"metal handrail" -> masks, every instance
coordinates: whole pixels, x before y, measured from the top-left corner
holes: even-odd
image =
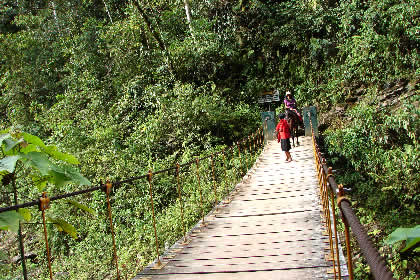
[[[341,213],[341,217],[344,225],[346,243],[347,259],[350,280],[354,280],[349,229],[351,229],[363,254],[366,259],[368,264],[375,279],[382,280],[395,280],[391,271],[387,266],[384,260],[380,255],[378,251],[374,246],[351,206],[350,200],[345,195],[343,185],[338,185],[336,182],[332,172],[332,168],[326,164],[326,160],[320,151],[319,145],[314,133],[310,112],[308,112],[311,127],[313,148],[317,167],[320,186],[320,192],[322,197],[326,222],[330,236],[330,242],[334,239],[336,248],[338,248],[338,237],[331,238],[332,231],[329,214],[330,212],[328,207],[332,206],[332,214],[335,210],[334,198]],[[334,244],[330,243],[331,251],[333,255],[333,264],[337,261],[339,267],[339,255],[336,253],[336,261],[332,248]],[[338,271],[338,279],[341,279],[340,266],[337,272],[334,267],[334,279],[336,279]],[[336,233],[336,222],[334,216],[334,230]],[[338,253],[338,249],[335,251]]]

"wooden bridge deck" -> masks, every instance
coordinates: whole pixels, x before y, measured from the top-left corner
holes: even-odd
[[[206,217],[207,227],[197,226],[189,235],[189,244],[176,243],[163,257],[164,268],[155,270],[150,266],[137,275],[135,279],[165,280],[170,279],[194,280],[199,279],[222,279],[237,280],[257,279],[329,279],[327,272],[332,267],[332,263],[325,260],[328,238],[322,235],[324,228],[321,221],[321,208],[317,194],[318,185],[311,141],[310,137],[303,137],[301,141],[301,146],[291,149],[294,162],[286,163],[284,154],[276,141],[270,141],[257,162],[232,193],[230,203],[221,203],[218,208]]]

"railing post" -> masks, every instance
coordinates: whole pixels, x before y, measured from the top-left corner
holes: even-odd
[[[177,189],[180,202],[181,212],[181,221],[183,233],[184,241],[182,242],[186,243],[187,242],[185,225],[184,218],[184,211],[183,206],[182,193],[180,183],[180,179],[179,172],[180,166],[178,162],[176,165]]]
[[[336,279],[336,274],[337,274],[336,270],[336,266],[334,248],[333,240],[332,235],[331,221],[329,199],[327,183],[325,173],[323,167],[326,163],[326,162],[325,158],[322,158],[321,171],[322,169],[322,182],[324,190],[326,203],[326,211],[327,215],[326,215],[328,230],[329,239],[330,243],[330,248],[331,256],[333,264],[334,279]]]
[[[227,170],[226,170],[227,168],[226,163],[225,150],[222,151],[223,161],[224,170],[225,184],[225,194],[226,192],[225,196],[227,197],[229,193],[229,184],[227,176]]]
[[[196,171],[198,183],[199,192],[200,196],[200,200],[202,216],[202,225],[205,226],[206,226],[206,224],[204,218],[204,210],[203,199],[201,187],[200,181],[199,166],[199,160],[200,159],[196,158]]]
[[[341,184],[339,185],[338,186],[338,199],[337,204],[340,209],[341,213],[342,220],[344,224],[345,233],[346,247],[347,257],[347,261],[349,273],[349,278],[350,280],[354,280],[353,269],[352,260],[352,256],[350,239],[349,226],[348,222],[343,213],[340,206],[342,200],[348,199],[344,196],[344,189],[342,184]]]
[[[46,192],[43,192],[42,195],[39,200],[39,209],[42,213],[43,226],[44,232],[44,236],[46,247],[47,256],[49,273],[50,277],[51,280],[53,279],[52,273],[51,262],[50,250],[48,242],[48,237],[46,225],[45,210],[47,210],[50,206],[50,200],[47,196]]]
[[[334,203],[335,196],[331,188],[329,191],[331,195],[332,211],[334,226],[335,247],[335,249],[337,258],[338,274],[339,279],[341,279],[341,268],[339,251],[338,244],[339,241],[338,240],[337,228],[335,210],[335,201]],[[328,169],[328,173],[326,178],[326,182],[328,182],[329,177],[333,176],[332,167],[329,167]]]
[[[112,238],[113,250],[113,254],[115,262],[116,267],[117,279],[119,280],[120,278],[118,264],[118,259],[116,247],[115,237],[112,219],[112,214],[110,200],[110,194],[112,187],[112,185],[108,180],[105,185],[105,189],[107,201],[108,214],[110,225],[111,234]]]
[[[252,141],[250,136],[248,136],[249,149],[250,161],[250,167],[248,168],[252,168],[253,164],[253,160],[252,149]]]
[[[256,149],[255,148],[257,144],[257,136],[256,138],[257,135],[252,134],[252,140],[255,140],[253,141],[254,149],[252,150],[255,154],[256,153]]]
[[[148,175],[148,180],[150,197],[151,203],[152,213],[153,223],[155,238],[156,248],[157,258],[157,262],[154,268],[157,269],[163,266],[162,265],[160,258],[159,249],[158,237],[157,235],[156,222],[154,208],[153,196],[152,185],[152,178],[153,174],[151,170],[149,170]]]
[[[211,157],[212,174],[213,184],[213,189],[215,197],[215,205],[214,203],[215,207],[218,203],[217,188],[216,178],[215,175],[214,158],[214,154],[212,154]]]
[[[240,166],[242,174],[241,176],[244,176],[245,174],[244,170],[243,172],[242,160],[241,153],[240,144],[241,143],[237,142],[238,152],[239,156]]]
[[[264,142],[265,138],[264,140],[264,131],[263,127],[260,131],[260,144],[263,149],[265,144]]]

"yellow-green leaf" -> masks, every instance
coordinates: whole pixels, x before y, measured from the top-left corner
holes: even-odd
[[[48,146],[46,146],[45,151],[47,153],[52,157],[58,160],[61,160],[71,164],[78,164],[80,163],[76,157],[70,154],[61,152],[58,150],[56,146],[50,145]]]
[[[77,232],[74,226],[65,221],[65,220],[58,218],[47,217],[48,220],[52,223],[53,223],[56,228],[60,231],[64,231],[75,239],[78,239]]]
[[[35,145],[45,149],[46,146],[40,138],[34,135],[33,135],[23,132],[22,135],[25,141],[27,142]]]
[[[96,212],[91,208],[76,201],[72,200],[66,200],[67,203],[71,204],[76,207],[94,216],[96,216]]]
[[[31,213],[29,209],[24,208],[20,208],[19,210],[18,208],[18,213],[23,217],[26,222],[29,222],[31,219]]]

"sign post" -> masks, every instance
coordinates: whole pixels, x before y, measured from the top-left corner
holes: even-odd
[[[275,131],[276,126],[275,113],[274,111],[269,111],[267,112],[262,112],[261,114],[264,132],[265,140],[273,140],[276,138]]]
[[[318,126],[317,115],[317,111],[316,107],[312,106],[308,107],[304,107],[303,109],[303,113],[305,130],[305,136],[310,136],[312,135],[311,130],[311,126],[310,122],[312,121],[312,124],[315,136],[317,137],[318,135]]]
[[[271,104],[273,104],[273,102],[279,102],[280,100],[279,92],[277,89],[273,91],[270,91],[262,92],[259,98],[258,99],[258,103],[263,104],[268,104],[268,111],[264,112],[261,113],[262,122],[264,131],[265,141],[273,140],[276,139],[276,134],[275,130],[277,122],[276,121],[276,112],[271,110]]]

